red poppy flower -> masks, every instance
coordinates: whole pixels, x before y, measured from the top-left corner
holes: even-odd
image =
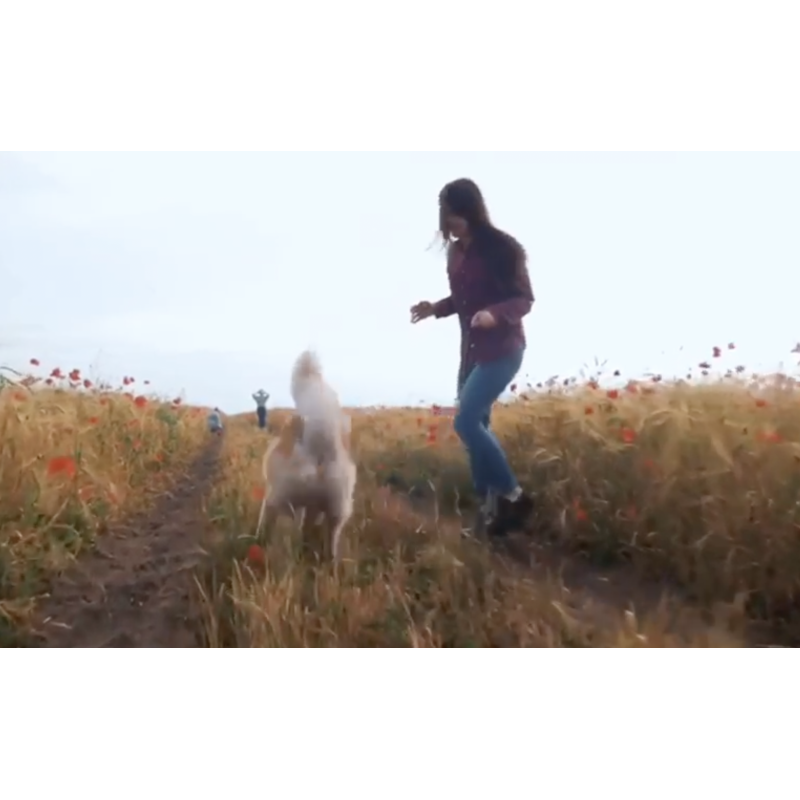
[[[768,406],[768,402],[766,400],[762,399],[758,399],[757,401],[756,399],[756,407],[761,408],[765,408]]]
[[[517,384],[515,383],[510,386],[510,392],[512,393],[516,393],[518,388]]]
[[[714,347],[713,350],[713,357],[718,359],[722,357],[722,349],[719,347]]]
[[[621,431],[621,437],[623,441],[627,444],[631,444],[635,442],[637,437],[636,433],[633,429],[625,427]]]
[[[173,405],[177,406],[181,405],[182,401],[181,398],[176,398],[172,400]]]
[[[618,399],[620,395],[618,390],[609,390],[607,393],[607,397],[611,400],[616,400]]]
[[[89,379],[85,379],[83,382],[83,386],[87,389],[91,389],[93,384],[92,383]]]
[[[69,374],[69,379],[74,382],[80,380],[80,371],[77,369],[73,369]]]
[[[76,464],[74,459],[69,456],[58,456],[53,458],[48,462],[47,469],[48,475],[52,477],[63,475],[72,478],[76,473]]]
[[[136,407],[141,409],[146,407],[148,402],[146,397],[142,396],[139,396],[134,399],[134,404]]]
[[[772,444],[778,444],[782,442],[782,438],[779,433],[772,431],[774,432],[760,432],[757,437],[759,441]]]
[[[252,495],[253,499],[260,502],[264,499],[265,495],[265,491],[263,487],[257,485],[252,491]]]
[[[34,366],[40,366],[40,362],[39,360],[35,358],[31,358],[30,360],[30,364]]]
[[[64,377],[60,369],[61,368],[56,367],[58,368],[53,369],[51,373],[50,377],[56,379],[60,379]]]
[[[259,545],[253,544],[248,548],[247,558],[248,562],[253,565],[259,567],[264,567],[266,562],[265,554],[263,549]]]
[[[576,499],[573,503],[573,508],[575,513],[575,517],[577,521],[583,522],[588,521],[589,517],[580,500]]]
[[[699,364],[699,368],[703,370],[709,370],[711,369],[711,365],[707,362],[703,362]]]
[[[94,425],[98,424],[100,418],[96,416],[92,416],[87,420],[90,425]]]
[[[728,350],[731,351],[735,350],[736,348],[736,347],[735,343],[732,343],[732,342],[728,344]]]
[[[45,382],[45,384],[49,386],[53,386],[54,385],[54,381],[52,378],[48,378]]]
[[[586,416],[590,416],[594,414],[595,412],[595,408],[591,406],[587,406],[584,412]]]

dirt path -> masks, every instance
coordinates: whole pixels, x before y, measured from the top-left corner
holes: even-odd
[[[718,644],[739,641],[746,646],[763,646],[769,642],[769,632],[732,614],[727,618],[712,619],[709,612],[690,603],[679,587],[667,581],[655,581],[643,578],[631,564],[602,567],[557,542],[557,538],[544,536],[533,522],[526,533],[513,535],[491,545],[492,552],[503,568],[522,578],[557,582],[564,590],[570,615],[592,626],[614,627],[626,612],[632,612],[638,620],[658,618],[659,624],[672,640],[687,643],[714,642]],[[406,494],[403,498],[415,512],[430,519],[436,517],[430,497],[409,498]],[[459,527],[461,521],[453,515],[446,513],[440,516],[441,521]],[[735,632],[725,629],[730,622]]]
[[[199,545],[206,520],[202,502],[209,492],[218,464],[222,437],[212,437],[209,443],[172,492],[164,494],[149,512],[111,530],[97,541],[96,548],[79,558],[74,567],[56,581],[49,596],[40,606],[37,632],[40,645],[46,647],[143,647],[196,647],[199,624],[193,618],[191,598],[193,571],[203,557]]]
[[[529,577],[540,580],[555,580],[563,587],[571,614],[576,618],[597,626],[614,626],[626,612],[630,612],[638,619],[659,617],[668,634],[686,642],[702,640],[709,629],[707,615],[689,605],[678,588],[665,582],[646,581],[629,565],[602,567],[556,543],[538,541],[534,532],[526,536],[518,535],[492,545],[499,558],[524,570]]]
[[[582,608],[585,614],[597,624],[630,610],[640,619],[644,616],[657,617],[671,636],[689,643],[713,642],[715,646],[730,646],[736,642],[745,647],[779,647],[780,637],[770,625],[745,617],[744,610],[720,603],[712,610],[698,606],[681,587],[667,579],[646,579],[631,563],[602,567],[585,556],[553,542],[538,541],[534,532],[525,537],[515,537],[499,548],[504,555],[523,565],[536,577],[557,577],[569,594],[573,596],[576,608]]]

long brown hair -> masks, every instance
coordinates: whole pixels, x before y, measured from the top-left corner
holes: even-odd
[[[453,247],[453,241],[446,222],[448,215],[460,216],[467,221],[474,246],[495,277],[499,288],[505,293],[527,295],[531,293],[527,269],[527,255],[521,244],[509,234],[499,229],[492,223],[483,194],[475,182],[470,179],[462,178],[447,184],[440,193],[439,200],[440,212],[439,229],[445,247]]]

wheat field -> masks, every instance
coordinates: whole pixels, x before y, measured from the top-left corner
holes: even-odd
[[[270,432],[258,431],[254,414],[228,418],[214,486],[202,502],[205,525],[199,535],[205,556],[192,579],[198,641],[207,646],[369,647],[730,646],[796,643],[800,630],[797,603],[800,568],[800,394],[792,376],[749,377],[742,369],[715,377],[712,359],[698,379],[668,382],[657,377],[602,389],[600,377],[518,389],[512,401],[498,405],[493,423],[524,486],[536,495],[537,511],[529,531],[499,549],[461,537],[459,516],[470,512],[469,473],[449,416],[435,408],[354,410],[354,447],[360,473],[355,516],[347,531],[344,563],[337,569],[300,550],[293,526],[286,520],[258,542],[253,537],[261,497],[260,464]],[[204,410],[150,395],[146,386],[95,387],[76,370],[68,374],[31,365],[32,376],[3,381],[0,399],[0,645],[25,644],[41,596],[104,537],[147,508],[185,473],[209,441]],[[282,423],[279,410],[269,417],[272,434]]]

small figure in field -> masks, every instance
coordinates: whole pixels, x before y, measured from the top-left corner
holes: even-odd
[[[220,409],[215,407],[208,417],[208,425],[211,433],[221,435],[223,431],[222,415]]]
[[[267,425],[267,405],[270,395],[261,389],[252,396],[257,405],[258,428],[262,429],[266,429]]]
[[[436,303],[422,301],[410,309],[413,325],[432,317],[439,319],[458,315],[461,331],[461,358],[458,379],[458,404],[454,427],[468,454],[475,489],[480,506],[472,532],[479,533],[486,529],[491,536],[502,536],[523,526],[533,510],[533,501],[522,489],[510,467],[502,447],[490,428],[490,418],[493,405],[513,381],[521,367],[526,347],[523,320],[530,312],[534,302],[524,249],[515,239],[492,224],[481,190],[472,180],[460,179],[445,186],[439,196],[440,232],[446,248],[450,295]]]

